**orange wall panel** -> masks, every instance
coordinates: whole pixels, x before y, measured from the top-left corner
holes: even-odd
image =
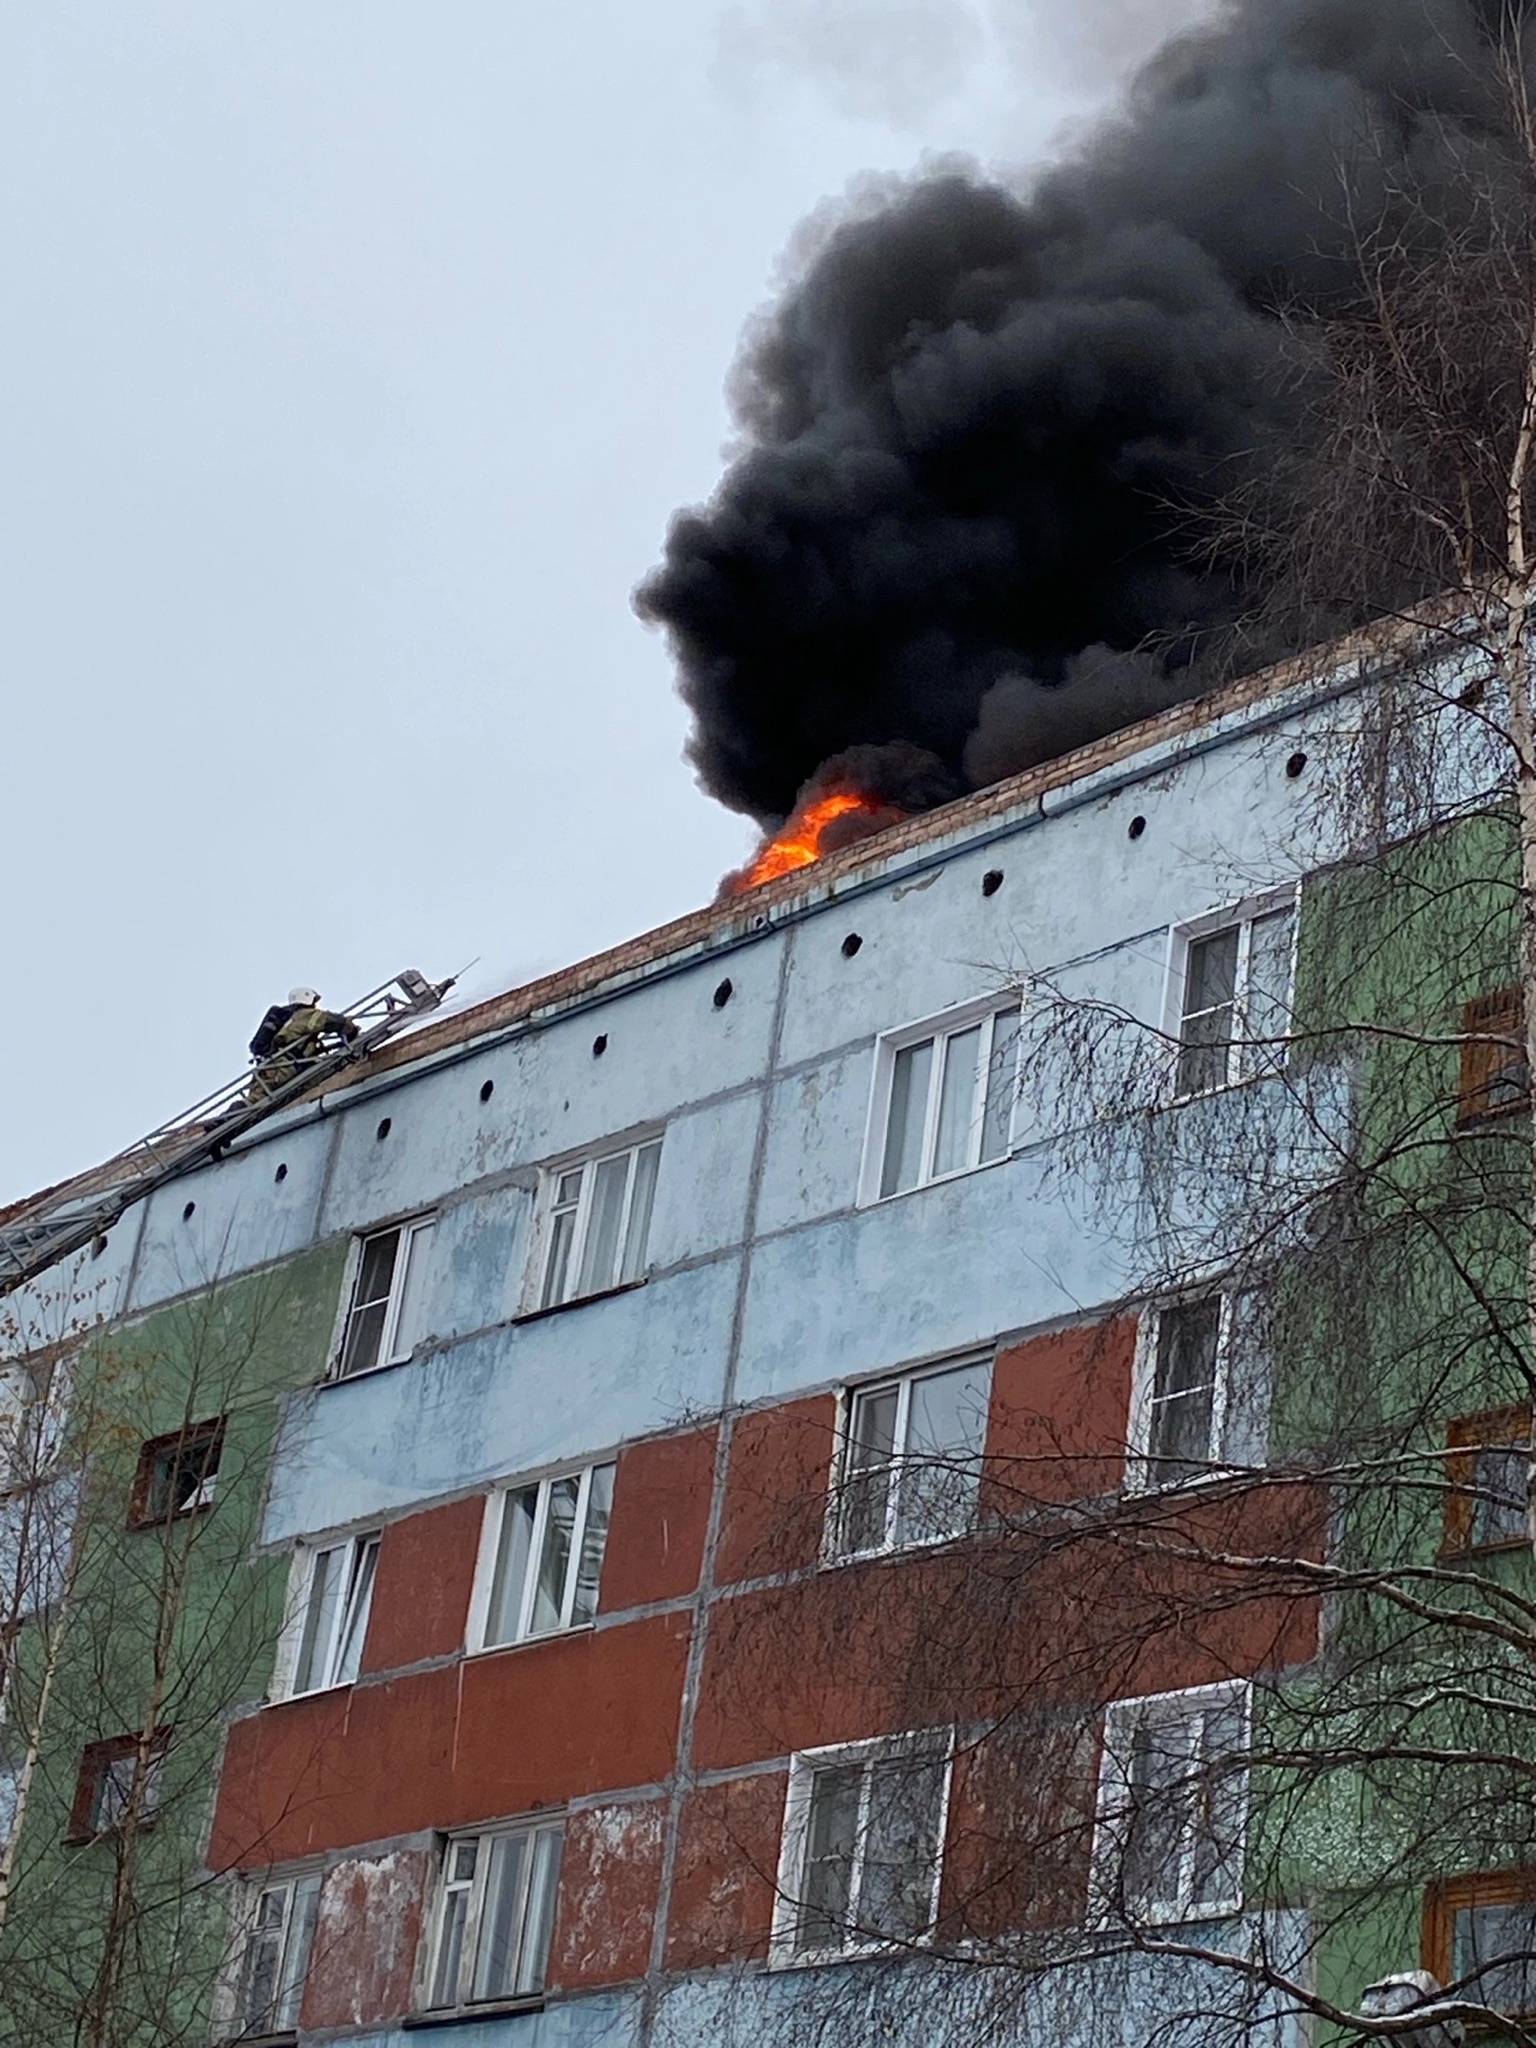
[[[683,1804],[664,1957],[666,1969],[690,1969],[760,1958],[766,1955],[771,1933],[787,1775],[781,1770],[718,1783],[693,1791]]]
[[[448,1655],[462,1647],[485,1505],[483,1496],[474,1496],[403,1518],[384,1526],[362,1668],[374,1672],[398,1669],[429,1658]]]
[[[686,1595],[698,1586],[709,1512],[717,1432],[711,1429],[637,1443],[620,1453],[616,1472],[612,1518],[605,1552],[601,1591],[601,1611],[607,1613]]]
[[[431,1828],[450,1828],[554,1805],[579,1795],[660,1780],[672,1766],[688,1637],[687,1617],[662,1616],[598,1631],[584,1631],[373,1684],[285,1703],[234,1725],[215,1820],[212,1854],[216,1868],[280,1860]]]
[[[660,1886],[667,1804],[665,1798],[584,1809],[568,1816],[561,1864],[560,1901],[550,1961],[550,1983],[564,1990],[586,1989],[633,1980],[643,1975],[648,1966]]]
[[[825,1395],[746,1413],[737,1421],[732,1440],[724,1515],[715,1564],[715,1581],[723,1585],[813,1565],[819,1554],[833,1455],[836,1409],[835,1397]]]
[[[325,1874],[304,1990],[301,2021],[305,2029],[346,2028],[380,2024],[409,2011],[425,1904],[436,1861],[428,1850],[397,1851],[338,1864]]]
[[[999,1351],[994,1365],[983,1512],[1011,1520],[1042,1504],[1087,1499],[1114,1492],[1123,1476],[1136,1331],[1136,1320],[1129,1316],[1048,1334]]]

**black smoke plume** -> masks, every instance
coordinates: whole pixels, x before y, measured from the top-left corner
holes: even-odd
[[[1136,80],[1119,121],[1022,192],[958,170],[916,179],[836,226],[782,302],[751,331],[733,383],[742,446],[709,505],[675,517],[661,565],[636,595],[641,616],[668,629],[695,724],[689,751],[705,789],[772,826],[829,757],[897,742],[927,758],[928,788],[975,786],[1043,759],[1211,685],[1210,649],[1244,597],[1240,570],[1202,547],[1197,514],[1289,431],[1276,312],[1342,289],[1341,168],[1390,184],[1395,157],[1423,187],[1451,135],[1475,129],[1488,102],[1486,38],[1502,0],[1233,0],[1214,25],[1170,43]]]

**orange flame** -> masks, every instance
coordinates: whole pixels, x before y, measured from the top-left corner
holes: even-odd
[[[742,872],[734,887],[739,890],[753,887],[810,864],[822,856],[824,835],[836,820],[856,811],[887,822],[893,814],[890,805],[848,789],[819,798],[793,814],[779,833],[763,847]]]

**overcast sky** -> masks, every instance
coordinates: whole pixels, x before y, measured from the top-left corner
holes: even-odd
[[[74,0],[0,13],[0,609],[7,996],[0,1018],[0,1201],[101,1159],[237,1071],[261,1010],[302,981],[341,1004],[409,964],[439,978],[479,956],[467,986],[486,995],[700,905],[752,841],[750,828],[693,788],[665,649],[628,606],[676,507],[709,495],[730,429],[722,387],[744,320],[769,297],[798,223],[864,173],[907,169],[939,150],[1025,167],[1101,101],[1115,74],[1187,0],[685,0]]]

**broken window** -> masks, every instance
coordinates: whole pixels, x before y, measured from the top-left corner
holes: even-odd
[[[297,2026],[319,1905],[321,1872],[311,1870],[296,1874],[270,1877],[249,1887],[245,1908],[245,1927],[235,1999],[235,2029],[236,2039],[292,2032]]]
[[[495,1528],[495,1549],[483,1640],[487,1648],[586,1625],[595,1618],[613,1493],[615,1466],[609,1463],[493,1495],[490,1526]]]
[[[1511,987],[1476,998],[1462,1008],[1460,1070],[1457,1124],[1473,1124],[1530,1108],[1530,1077],[1525,1048],[1524,1010],[1519,988]]]
[[[1522,1544],[1528,1539],[1527,1496],[1531,1462],[1531,1408],[1512,1407],[1454,1421],[1448,1433],[1447,1474],[1450,1484],[1446,1505],[1445,1549],[1450,1552],[1494,1549]]]
[[[136,1827],[148,1826],[156,1819],[163,1793],[163,1766],[170,1739],[170,1729],[157,1729],[146,1742],[139,1733],[126,1734],[87,1744],[82,1756],[66,1839],[76,1843],[90,1840],[120,1827],[131,1813]]]
[[[435,1225],[434,1217],[426,1217],[368,1236],[361,1241],[352,1296],[336,1372],[337,1376],[347,1376],[408,1358],[425,1332],[423,1312],[427,1269]]]
[[[131,1500],[130,1527],[145,1527],[168,1522],[213,1504],[224,1439],[225,1421],[222,1417],[194,1424],[146,1442],[139,1453]]]
[[[370,1611],[380,1545],[380,1535],[375,1531],[331,1546],[300,1550],[294,1567],[299,1585],[291,1692],[300,1694],[353,1683],[358,1676]]]
[[[448,1840],[444,1853],[427,1978],[426,2005],[433,2010],[539,1996],[543,1988],[555,1910],[563,1829],[559,1822],[540,1821]]]
[[[1284,1067],[1289,1028],[1295,923],[1295,901],[1290,898],[1214,924],[1203,922],[1176,935],[1175,968],[1177,1059],[1175,1091],[1180,1097],[1199,1094]]]
[[[881,1199],[970,1170],[1005,1156],[1010,1146],[1019,1075],[1020,1005],[1016,997],[1004,1005],[968,1006],[945,1023],[938,1022],[882,1037],[877,1046],[876,1076],[875,1157],[866,1163],[866,1199]]]
[[[535,1306],[547,1309],[643,1278],[649,1230],[662,1141],[659,1137],[619,1150],[603,1153],[548,1170],[543,1184],[540,1277]]]
[[[1240,1909],[1246,1821],[1249,1689],[1242,1682],[1116,1703],[1107,1710],[1093,1866],[1093,1892],[1098,1916],[1162,1923],[1227,1915]]]
[[[834,1516],[837,1553],[849,1556],[944,1540],[966,1532],[974,1522],[987,1423],[991,1376],[990,1358],[913,1374],[851,1392],[847,1398]]]
[[[950,1766],[951,1740],[946,1732],[908,1736],[799,1755],[791,1761],[773,1946],[780,1961],[798,1961],[920,1942],[931,1935],[936,1921]]]
[[[1128,1485],[1138,1491],[1174,1488],[1232,1472],[1238,1465],[1262,1462],[1265,1446],[1270,1353],[1267,1299],[1258,1291],[1215,1293],[1168,1303],[1149,1311],[1143,1323],[1132,1409]]]

